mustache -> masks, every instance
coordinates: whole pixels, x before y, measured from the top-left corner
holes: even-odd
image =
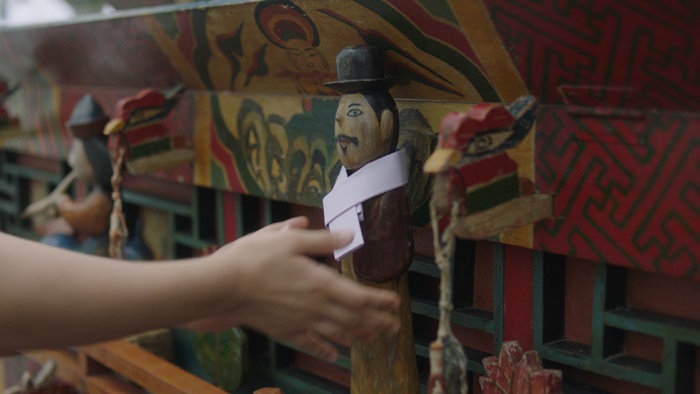
[[[358,147],[359,143],[359,139],[356,137],[348,136],[343,134],[339,134],[341,135],[336,136],[335,141],[336,139],[336,143],[340,143],[345,142],[347,145],[347,143],[351,143]]]

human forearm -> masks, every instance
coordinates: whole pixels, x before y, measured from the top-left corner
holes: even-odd
[[[121,336],[150,329],[173,325],[223,312],[217,292],[212,286],[212,271],[201,264],[211,264],[205,260],[195,263],[188,261],[160,263],[131,263],[98,258],[82,254],[72,253],[0,234],[2,249],[0,269],[0,352],[58,345],[87,343]]]
[[[314,262],[309,256],[326,255],[350,242],[353,233],[332,234],[324,230],[304,230],[309,224],[307,218],[296,218],[274,224],[225,246],[209,257],[168,262],[135,263],[118,261],[65,251],[0,234],[0,354],[40,347],[73,345],[120,337],[154,328],[176,325],[197,320],[195,327],[222,328],[236,324],[244,324],[278,339],[296,344],[329,359],[334,359],[338,352],[326,339],[346,344],[357,339],[369,339],[384,332],[397,332],[400,323],[391,313],[399,307],[399,298],[392,292],[366,288],[341,277],[337,271]]]

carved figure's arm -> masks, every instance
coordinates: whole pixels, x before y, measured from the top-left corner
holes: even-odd
[[[72,199],[67,195],[63,195],[57,199],[56,206],[60,216],[70,224],[76,232],[92,235],[96,235],[104,231],[107,227],[112,204],[110,197],[101,190],[95,189],[85,199],[78,201]]]

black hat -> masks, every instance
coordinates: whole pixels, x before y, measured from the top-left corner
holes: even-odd
[[[323,84],[344,94],[376,90],[382,89],[387,91],[397,80],[385,78],[381,54],[377,48],[372,46],[354,46],[344,48],[337,54],[336,58],[338,81],[328,82]]]
[[[72,110],[71,116],[66,125],[71,131],[76,138],[82,139],[95,136],[102,135],[104,127],[109,120],[98,102],[94,100],[90,94],[85,94]]]

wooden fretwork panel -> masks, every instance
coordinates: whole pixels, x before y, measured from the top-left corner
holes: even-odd
[[[694,282],[609,265],[545,254],[536,259],[534,280],[535,286],[535,343],[544,361],[563,370],[567,387],[572,389],[585,384],[613,392],[662,393],[691,393],[700,391],[700,374],[698,370],[698,347],[700,343],[700,313],[698,304],[689,300],[697,298],[700,286]]]

